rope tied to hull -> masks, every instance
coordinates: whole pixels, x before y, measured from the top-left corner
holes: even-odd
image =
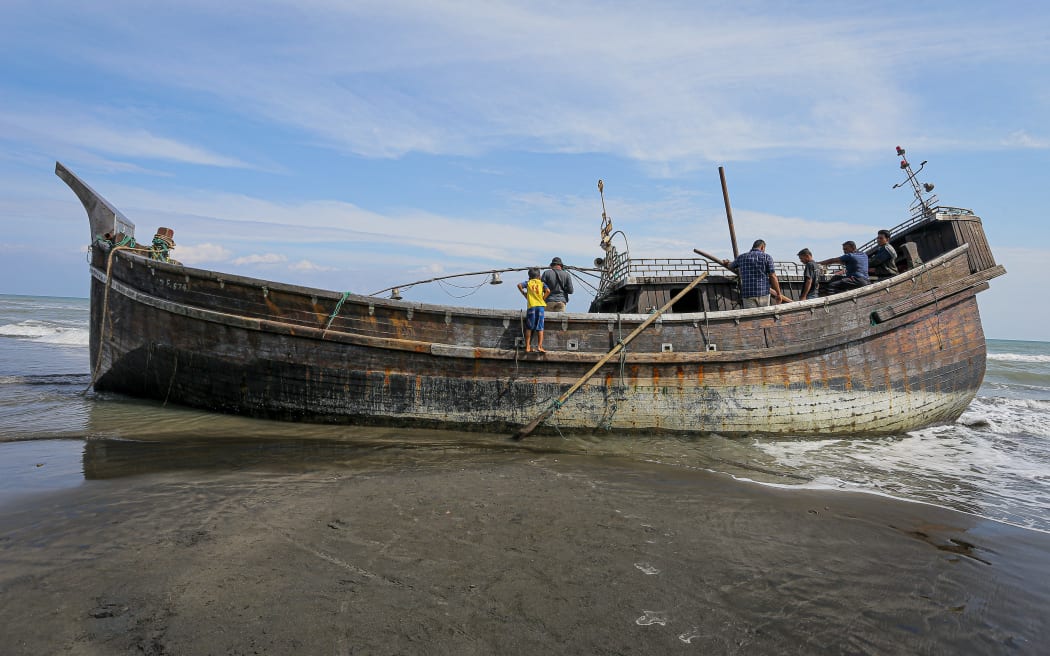
[[[96,382],[101,365],[103,351],[103,347],[106,337],[106,330],[108,314],[108,297],[111,286],[112,278],[111,274],[115,253],[120,250],[130,250],[134,248],[134,239],[131,237],[131,245],[125,245],[115,246],[111,249],[107,259],[106,276],[106,280],[104,292],[102,312],[100,318],[98,352],[90,381],[88,385],[81,393],[82,395],[92,388]],[[110,318],[110,332],[112,332],[111,323],[113,323]]]
[[[560,399],[555,399],[552,403],[550,412],[551,412],[550,422],[559,436],[563,439],[566,439],[560,428],[557,418],[557,410],[562,407],[563,403]]]
[[[339,313],[344,303],[348,298],[352,292],[347,291],[342,294],[342,296],[336,305],[327,322],[322,332],[322,338],[329,329],[334,320]]]

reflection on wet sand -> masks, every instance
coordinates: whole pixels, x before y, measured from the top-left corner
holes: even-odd
[[[690,471],[710,471],[760,483],[790,486],[854,489],[852,477],[879,476],[862,462],[851,463],[845,479],[835,477],[836,461],[846,449],[833,443],[820,445],[828,453],[826,462],[816,459],[818,467],[793,465],[782,451],[813,442],[784,438],[726,438],[716,434],[687,437],[662,435],[630,436],[603,433],[563,437],[535,436],[516,442],[501,434],[381,427],[283,423],[199,411],[118,397],[91,406],[87,416],[84,474],[89,480],[171,470],[240,470],[258,467],[276,471],[338,466],[353,467],[384,466],[413,452],[430,460],[455,460],[496,453],[576,454],[588,456],[598,463],[609,457],[639,463],[654,463]],[[981,515],[986,493],[965,476],[919,470],[913,478],[900,469],[892,482],[870,485],[882,493],[943,503],[940,499],[951,499],[950,507]],[[862,454],[867,443],[875,450],[911,440],[911,436],[850,439],[847,451]]]
[[[448,439],[441,440],[418,438],[409,442],[387,439],[377,436],[336,439],[296,438],[269,439],[216,437],[174,439],[170,436],[164,440],[86,439],[83,454],[83,471],[85,479],[110,479],[142,474],[187,470],[214,471],[264,470],[288,473],[328,469],[344,472],[360,469],[374,469],[386,466],[403,467],[417,459],[432,462],[465,460],[502,452],[551,453],[565,452],[545,446],[524,446],[506,441],[477,439],[474,443]]]

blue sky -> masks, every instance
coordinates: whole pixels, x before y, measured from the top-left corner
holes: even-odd
[[[100,0],[90,3],[2,0],[0,18],[0,293],[85,296],[88,288],[84,249],[90,237],[84,211],[52,169],[59,159],[135,221],[141,238],[163,225],[175,229],[176,257],[190,265],[341,291],[370,293],[392,285],[457,272],[543,264],[556,254],[570,264],[587,265],[597,256],[601,210],[595,182],[605,179],[607,211],[637,257],[689,257],[694,247],[725,256],[731,253],[717,168],[725,165],[740,247],[761,236],[776,259],[789,260],[804,245],[821,258],[837,254],[844,239],[862,242],[907,218],[910,190],[890,188],[902,179],[894,147],[905,146],[913,163],[929,160],[921,179],[935,183],[941,203],[971,208],[982,217],[996,257],[1010,272],[979,298],[987,335],[994,338],[1050,340],[1050,293],[1043,284],[1050,202],[1050,11],[1037,2],[809,2],[801,9],[782,2],[501,2],[288,0],[143,2]],[[522,301],[510,285],[474,287],[481,279],[458,279],[455,285],[413,287],[409,300],[517,307]],[[585,311],[589,294],[580,289],[569,309]]]

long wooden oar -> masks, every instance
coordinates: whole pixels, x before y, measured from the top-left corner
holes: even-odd
[[[708,272],[704,272],[683,289],[662,307],[652,314],[641,324],[626,337],[619,342],[604,356],[582,377],[536,418],[512,436],[513,440],[519,440],[531,434],[539,424],[549,417],[576,391],[588,380],[607,362],[621,350],[640,333],[707,277]]]

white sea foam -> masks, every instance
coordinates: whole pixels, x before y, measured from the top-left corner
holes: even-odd
[[[1050,363],[1050,355],[1038,354],[999,353],[988,353],[986,359],[996,361],[1030,363]]]
[[[756,440],[754,446],[773,462],[762,467],[787,472],[809,480],[799,484],[782,481],[762,484],[797,489],[829,489],[870,493],[946,507],[1028,528],[1050,531],[1046,510],[1050,497],[1050,400],[982,396],[975,399],[956,423],[883,438],[855,438],[847,440]]]
[[[19,323],[0,326],[0,337],[10,337],[26,339],[35,342],[67,346],[87,346],[89,342],[89,331],[86,327],[64,326],[52,323],[32,320],[28,320]]]
[[[997,434],[1026,435],[1042,437],[1050,437],[1050,401],[1034,399],[1023,399],[992,397],[977,397],[956,423],[975,430],[982,430]]]

